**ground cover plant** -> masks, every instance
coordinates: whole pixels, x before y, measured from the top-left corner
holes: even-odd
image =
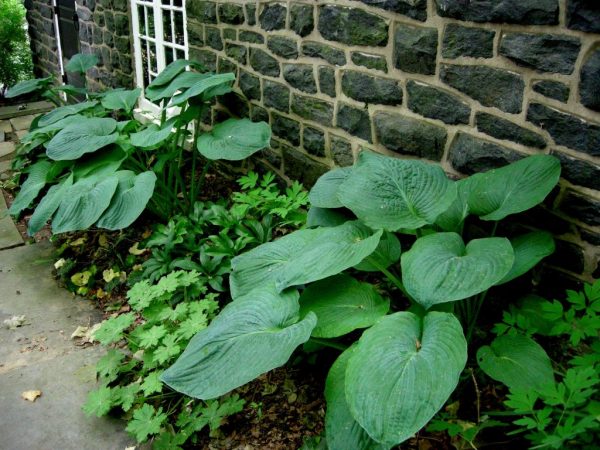
[[[171,64],[155,78],[145,91],[145,97],[163,105],[159,123],[143,123],[133,117],[133,110],[142,89],[110,91],[96,94],[71,86],[53,87],[50,79],[30,80],[17,85],[8,92],[10,96],[42,90],[48,98],[54,99],[60,106],[36,119],[19,149],[19,160],[28,175],[10,209],[12,215],[17,216],[27,208],[35,209],[27,227],[31,235],[51,219],[53,234],[96,227],[114,230],[128,227],[146,209],[163,220],[167,220],[175,213],[188,213],[192,211],[211,161],[218,159],[241,160],[269,145],[271,133],[267,123],[232,118],[216,125],[207,133],[202,129],[200,119],[215,97],[230,91],[234,74],[199,73],[186,68],[203,68],[193,61],[179,60]],[[84,74],[97,62],[93,55],[75,55],[66,69]],[[61,92],[66,92],[69,96],[84,95],[84,101],[67,105]],[[166,115],[168,107],[179,107],[179,113],[171,118]],[[186,179],[183,169],[188,163],[191,170]],[[188,153],[184,147],[189,140],[193,150]],[[200,158],[205,162],[204,170],[199,170]]]
[[[488,290],[522,275],[555,249],[549,233],[534,231],[509,239],[495,235],[498,221],[539,204],[559,180],[560,166],[556,158],[545,155],[530,156],[510,165],[455,182],[448,179],[441,168],[424,162],[400,160],[363,151],[355,167],[333,170],[320,178],[310,193],[309,227],[258,247],[233,259],[229,286],[233,298],[207,328],[196,335],[175,363],[160,378],[174,389],[204,401],[218,397],[285,363],[298,346],[308,341],[344,350],[330,369],[324,393],[327,400],[326,437],[329,449],[365,448],[390,448],[412,437],[439,411],[455,389],[468,358],[468,348]],[[396,289],[385,295],[374,285],[357,280],[356,273],[380,271]],[[489,237],[472,238],[466,219],[489,223]],[[402,251],[399,237],[405,242],[409,236],[410,248]]]

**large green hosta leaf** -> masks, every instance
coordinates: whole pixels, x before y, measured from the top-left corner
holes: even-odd
[[[248,157],[256,152],[269,146],[271,137],[271,130],[268,124],[264,122],[253,122],[248,119],[234,119],[232,118],[214,126],[211,132],[200,136],[197,142],[198,151],[205,157],[212,160],[225,160],[236,161],[244,159]]]
[[[92,54],[86,54],[78,53],[73,56],[65,66],[65,70],[68,72],[74,72],[84,74],[93,67],[98,64],[98,59],[96,55]]]
[[[554,384],[554,374],[550,359],[542,347],[529,337],[522,335],[504,335],[494,339],[490,345],[481,347],[477,353],[477,361],[482,370],[493,379],[501,382],[511,389],[520,390],[542,390]]]
[[[104,108],[111,110],[123,110],[129,113],[133,110],[141,93],[140,87],[132,90],[117,90],[106,93],[101,99],[101,103]]]
[[[404,285],[409,294],[420,304],[427,309],[436,304],[464,299],[484,291],[498,282],[507,274],[513,265],[514,255],[512,247],[507,238],[488,238],[472,240],[465,246],[461,236],[455,233],[438,233],[419,238],[410,250],[402,255],[401,260],[402,276]]]
[[[372,284],[358,282],[353,278],[343,273],[311,284],[302,294],[300,300],[300,313],[303,317],[314,311],[317,317],[317,324],[312,333],[314,337],[329,338],[335,338],[346,334],[356,329],[369,327],[388,312],[390,306],[389,301],[381,297]]]
[[[77,161],[73,168],[73,174],[76,180],[93,176],[100,178],[110,176],[118,170],[127,157],[126,153],[119,147],[114,146],[113,147],[101,150],[87,156],[85,159]]]
[[[217,86],[225,84],[228,85],[235,81],[235,75],[232,73],[226,73],[222,74],[212,75],[198,81],[183,92],[172,97],[171,101],[171,105],[175,106],[180,105],[191,98],[201,95],[206,91]]]
[[[356,344],[343,352],[337,359],[331,367],[325,384],[325,395],[327,406],[325,421],[326,437],[329,450],[386,450],[387,447],[375,442],[353,417],[348,407],[345,391],[345,375],[348,361],[354,354]]]
[[[41,160],[29,167],[29,174],[26,181],[21,186],[19,192],[9,210],[10,215],[18,215],[21,211],[29,206],[46,184],[48,180],[48,175],[53,164],[52,162],[45,160]]]
[[[54,234],[72,231],[87,229],[97,221],[109,205],[118,185],[118,178],[114,175],[107,178],[99,178],[95,177],[85,178],[73,184],[69,189],[65,191],[60,204],[52,222],[52,229]]]
[[[13,98],[39,90],[44,89],[52,83],[52,77],[48,77],[46,78],[26,80],[19,83],[11,87],[5,94],[5,98]]]
[[[351,215],[347,209],[329,209],[312,206],[309,210],[307,216],[306,226],[310,228],[319,227],[332,227],[340,225],[352,219]]]
[[[38,205],[30,219],[28,225],[28,234],[31,236],[41,230],[42,228],[57,210],[66,192],[70,189],[73,184],[73,175],[71,174],[68,178],[64,179],[59,183],[51,187]]]
[[[385,231],[375,251],[353,268],[364,271],[373,272],[380,271],[387,268],[398,261],[401,255],[401,244],[395,234]]]
[[[209,77],[211,74],[202,74],[194,72],[182,72],[174,79],[167,84],[154,87],[148,87],[145,92],[145,96],[149,99],[155,102],[159,100],[170,98],[176,92],[190,87],[200,81]]]
[[[192,339],[184,352],[174,364],[162,374],[161,380],[174,389],[192,397],[203,399],[210,399],[218,397],[254,379],[263,373],[285,364],[296,347],[308,340],[316,322],[314,314],[307,315],[303,320],[299,320],[298,292],[293,290],[278,295],[272,288],[259,288],[227,305],[206,329],[202,330]]]
[[[192,67],[201,68],[202,66],[198,63],[194,61],[183,59],[178,60],[174,61],[167,66],[165,68],[152,82],[147,88],[151,90],[159,86],[165,85],[169,83],[189,66]]]
[[[502,284],[508,282],[532,269],[537,263],[547,256],[551,255],[555,249],[554,239],[550,233],[542,231],[536,231],[511,239],[511,243],[515,256],[513,265],[510,271],[496,284]]]
[[[231,292],[234,298],[250,291],[257,286],[274,283],[277,290],[280,291],[290,286],[298,285],[327,278],[357,264],[374,251],[383,231],[375,232],[357,221],[351,221],[336,227],[300,230],[285,236],[273,242],[264,244],[233,259],[232,264],[233,272],[230,277]]]
[[[85,102],[79,103],[71,105],[67,105],[56,108],[40,117],[40,118],[37,124],[39,128],[43,128],[53,124],[66,117],[75,115],[92,108],[99,103],[95,101],[87,101]]]
[[[145,148],[153,148],[165,141],[170,136],[174,124],[177,119],[178,118],[174,117],[165,122],[161,128],[159,125],[153,124],[149,125],[148,127],[141,131],[130,135],[131,144],[136,147]]]
[[[116,131],[117,123],[114,119],[108,118],[82,118],[80,121],[70,124],[56,134],[47,145],[46,153],[52,160],[73,160],[78,158],[87,153],[93,152],[117,141],[118,135]]]
[[[430,312],[423,318],[409,312],[400,312],[385,317],[372,327],[364,332],[354,353],[349,360],[346,372],[346,398],[352,415],[373,439],[389,447],[401,443],[419,431],[437,412],[444,404],[455,388],[467,359],[467,344],[460,324],[453,314],[438,312]]]
[[[109,206],[104,212],[96,224],[99,227],[111,230],[116,230],[125,228],[135,221],[144,210],[153,193],[156,180],[156,175],[151,171],[144,172],[136,176],[134,172],[130,171],[120,171],[115,174],[118,178],[118,186]]]
[[[484,220],[498,221],[509,215],[521,212],[531,208],[544,200],[558,182],[560,175],[560,163],[558,159],[549,155],[533,155],[504,167],[471,176],[468,183],[469,188],[468,205],[470,213],[480,216]]]
[[[456,198],[456,188],[453,182],[448,179],[441,168],[425,162],[412,160],[401,160],[364,151],[360,154],[358,162],[347,179],[339,189],[338,197],[342,204],[350,209],[369,226],[394,231],[401,229],[415,229],[434,222],[437,216],[446,210]]]
[[[450,206],[441,214],[436,218],[435,223],[437,225],[445,231],[456,232],[461,235],[464,221],[469,214],[468,200],[469,192],[469,184],[470,178],[466,178],[458,181],[455,183],[457,190],[457,196]]]
[[[338,198],[338,191],[342,183],[350,176],[352,169],[351,167],[345,167],[331,170],[320,177],[310,191],[309,198],[311,205],[321,208],[339,208],[344,206]]]

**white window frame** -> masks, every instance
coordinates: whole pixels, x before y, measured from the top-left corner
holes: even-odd
[[[148,75],[154,78],[167,66],[166,61],[165,46],[174,48],[179,51],[183,51],[185,59],[189,59],[189,52],[187,24],[186,0],[182,0],[182,6],[163,5],[161,0],[131,0],[131,11],[133,36],[136,86],[143,88],[145,84],[142,51],[147,51],[147,69]],[[182,14],[184,43],[181,45],[164,39],[163,13],[169,10],[171,30],[171,36],[175,37],[175,24],[170,11],[174,11]],[[145,28],[146,34],[140,35],[140,18],[138,10],[138,6],[143,6],[151,11],[154,17],[154,37],[150,37],[148,31],[148,18],[146,13],[144,16]],[[141,109],[157,115],[160,110],[158,106],[141,96],[139,101],[139,105]],[[157,72],[155,73],[150,66],[151,62],[149,51],[149,47],[145,41],[153,43],[156,50],[156,54]],[[144,44],[145,48],[141,49]]]

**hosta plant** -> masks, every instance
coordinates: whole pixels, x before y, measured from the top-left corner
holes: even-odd
[[[354,167],[333,170],[320,178],[310,193],[309,228],[300,230],[233,258],[230,285],[232,299],[210,326],[196,335],[181,356],[160,378],[170,387],[200,399],[213,399],[284,363],[299,345],[309,340],[336,348],[346,348],[331,368],[326,384],[326,437],[330,450],[391,448],[413,436],[433,417],[454,391],[467,360],[467,345],[488,289],[507,282],[527,272],[554,249],[553,239],[546,233],[533,231],[511,239],[495,235],[497,222],[541,203],[558,181],[561,169],[557,158],[545,155],[530,156],[510,165],[454,182],[439,167],[422,161],[402,160],[363,151]],[[386,292],[362,280],[361,272],[381,272],[397,289]],[[470,239],[465,220],[490,224],[491,236]],[[401,250],[399,235],[411,245]]]
[[[143,123],[133,118],[133,111],[142,89],[109,91],[101,94],[87,94],[83,102],[63,105],[36,119],[28,135],[23,138],[19,153],[30,161],[26,170],[28,174],[10,210],[11,215],[19,215],[24,209],[37,205],[29,223],[29,233],[35,233],[50,219],[54,233],[86,229],[92,226],[113,230],[128,227],[146,208],[165,221],[175,212],[190,213],[206,176],[207,165],[202,172],[197,166],[201,157],[209,164],[213,159],[241,160],[269,145],[271,133],[265,122],[254,123],[247,119],[229,119],[214,126],[210,132],[204,133],[199,120],[216,96],[229,92],[235,78],[233,74],[200,73],[186,68],[201,68],[198,63],[179,59],[164,69],[145,90],[145,97],[163,105],[159,123]],[[94,62],[81,56],[78,61],[83,73]],[[166,109],[175,106],[179,108],[179,114],[168,118]],[[187,140],[192,142],[192,152],[184,151]],[[10,91],[27,91],[20,84]],[[184,167],[190,167],[189,177],[185,177]]]

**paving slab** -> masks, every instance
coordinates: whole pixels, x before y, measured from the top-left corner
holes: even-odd
[[[0,120],[0,131],[4,132],[5,133],[9,133],[12,131],[12,127],[9,120]]]
[[[37,114],[43,113],[55,108],[56,106],[49,102],[45,101],[38,101],[36,102],[26,103],[22,104],[0,107],[0,119],[7,119],[19,116]]]
[[[29,131],[27,130],[20,130],[15,132],[17,139],[18,142],[21,142],[23,137],[29,133]]]
[[[0,194],[0,249],[9,248],[24,244],[20,233],[14,224],[11,218],[8,214],[7,205],[1,191]],[[2,286],[0,283],[0,298],[2,297],[1,292]]]
[[[11,161],[0,161],[0,174],[7,172],[11,170]]]
[[[27,116],[22,116],[11,118],[10,121],[12,128],[16,131],[25,130],[29,130],[32,122],[36,116],[34,115],[25,115]]]
[[[25,325],[12,330],[5,327],[0,329],[0,426],[0,448],[14,450],[122,450],[135,444],[124,430],[125,423],[115,419],[88,417],[80,410],[89,391],[95,388],[94,365],[104,350],[99,346],[85,347],[76,346],[70,335],[78,325],[87,326],[101,321],[100,313],[89,301],[72,295],[58,286],[51,275],[53,261],[51,245],[46,242],[0,251],[0,325],[5,319],[25,314]],[[22,399],[20,394],[29,390],[38,390],[43,393],[33,403]]]
[[[0,158],[6,157],[11,155],[14,153],[15,149],[15,143],[10,141],[5,141],[7,142],[0,142]]]

